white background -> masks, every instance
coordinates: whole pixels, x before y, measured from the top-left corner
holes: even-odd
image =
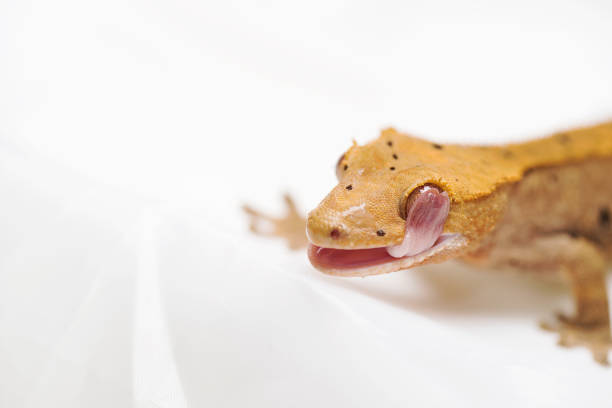
[[[565,289],[520,276],[469,270],[454,263],[365,279],[334,279],[315,272],[303,254],[289,253],[280,242],[256,240],[248,234],[240,205],[246,201],[273,213],[281,210],[280,192],[292,191],[304,211],[313,207],[335,183],[333,165],[353,139],[365,143],[387,125],[441,142],[492,143],[515,141],[612,117],[612,8],[605,1],[428,2],[146,1],[131,0],[98,2],[62,1],[2,1],[0,9],[0,407],[440,406],[608,406],[612,395],[612,371],[597,366],[585,350],[564,350],[556,346],[554,335],[538,330],[537,322],[570,305]]]

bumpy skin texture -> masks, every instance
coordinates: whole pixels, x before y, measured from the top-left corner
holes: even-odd
[[[415,188],[429,183],[440,187],[449,194],[453,205],[444,231],[465,231],[465,236],[482,235],[494,227],[500,209],[481,203],[505,185],[518,182],[529,169],[581,161],[587,158],[612,156],[612,122],[597,126],[560,133],[547,138],[526,143],[497,147],[439,145],[399,133],[392,129],[385,130],[377,140],[363,146],[354,145],[343,156],[338,164],[339,183],[308,217],[308,237],[315,245],[334,248],[361,248],[396,245],[402,241],[404,230],[402,203]],[[338,229],[339,236],[330,236],[331,229]],[[378,230],[384,230],[385,236],[378,236]]]
[[[607,364],[607,352],[611,347],[608,305],[605,283],[605,271],[612,254],[612,122],[565,132],[526,143],[497,147],[438,145],[388,129],[376,140],[364,146],[353,145],[340,159],[337,166],[339,183],[308,216],[307,233],[310,241],[320,247],[344,249],[376,248],[400,244],[404,237],[406,201],[411,192],[424,185],[434,185],[449,194],[451,205],[444,232],[460,234],[462,240],[432,253],[360,270],[346,271],[320,268],[324,273],[359,276],[390,272],[415,266],[455,258],[474,264],[497,268],[509,268],[563,276],[571,287],[576,306],[575,316],[560,316],[557,323],[545,328],[559,332],[561,345],[582,345],[589,348],[598,362]]]

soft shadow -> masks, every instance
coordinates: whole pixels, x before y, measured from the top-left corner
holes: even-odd
[[[490,270],[471,267],[455,262],[426,266],[393,274],[364,278],[339,278],[324,276],[325,281],[334,285],[360,293],[396,307],[426,314],[437,314],[474,316],[493,315],[511,317],[545,317],[558,310],[571,310],[571,301],[569,289],[557,278],[519,272]]]

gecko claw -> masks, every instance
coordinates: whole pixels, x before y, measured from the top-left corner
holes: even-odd
[[[557,343],[560,347],[569,348],[581,346],[590,350],[594,360],[598,363],[605,366],[609,366],[608,353],[612,348],[612,337],[610,331],[610,327],[607,322],[600,324],[582,324],[576,318],[570,317],[562,313],[556,313],[557,322],[553,324],[545,322],[540,322],[540,327],[545,331],[557,333],[559,337]]]
[[[286,193],[282,195],[285,202],[287,208],[290,213],[298,213],[297,208],[295,202],[291,196],[290,194]]]
[[[274,219],[258,211],[247,205],[243,205],[242,210],[246,213],[249,218],[249,230],[253,233],[257,235],[268,236],[272,235],[273,225]],[[262,227],[262,224],[267,225],[267,227]]]
[[[286,193],[283,197],[287,209],[284,217],[273,217],[262,213],[245,204],[242,208],[249,218],[249,228],[251,232],[260,236],[283,238],[291,250],[297,250],[306,247],[308,242],[305,231],[306,227],[306,220],[299,212],[292,197]]]

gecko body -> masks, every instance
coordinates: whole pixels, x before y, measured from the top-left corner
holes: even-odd
[[[570,286],[576,308],[574,316],[558,316],[557,323],[546,327],[559,333],[561,344],[587,346],[597,361],[606,365],[608,351],[611,346],[608,304],[605,281],[606,268],[612,257],[612,122],[559,133],[543,139],[505,146],[469,146],[436,144],[389,129],[383,131],[379,138],[363,146],[354,145],[340,157],[336,169],[338,184],[308,216],[307,221],[300,221],[293,206],[293,220],[268,218],[276,227],[278,235],[287,236],[279,228],[296,232],[306,227],[309,259],[314,267],[325,273],[340,276],[364,276],[398,271],[420,265],[454,259],[491,268],[509,268],[563,277]],[[253,222],[263,215],[249,209]]]

